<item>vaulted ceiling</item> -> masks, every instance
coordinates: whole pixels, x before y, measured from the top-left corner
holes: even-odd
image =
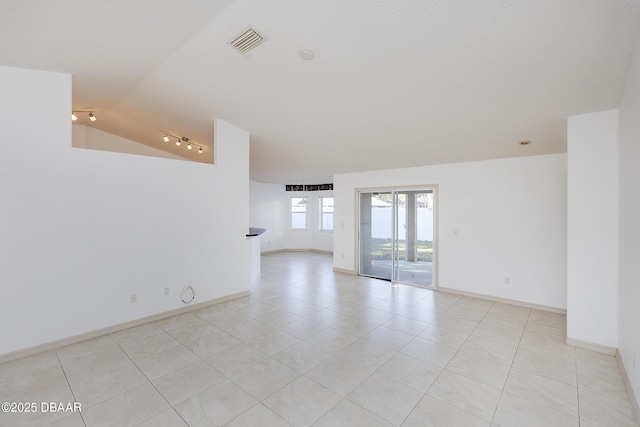
[[[0,64],[73,74],[73,110],[93,110],[100,119],[86,124],[172,153],[179,149],[162,141],[164,132],[187,137],[206,147],[205,155],[178,153],[199,161],[212,159],[213,119],[221,118],[251,133],[251,179],[279,183],[324,183],[337,173],[562,152],[566,151],[566,117],[618,107],[634,46],[640,35],[640,2],[636,0],[445,1],[439,0],[288,0],[121,0],[99,1],[73,0],[1,0],[0,5]],[[249,26],[267,37],[262,44],[242,55],[228,43]],[[303,60],[298,53],[305,48],[314,52],[313,60]],[[532,140],[529,146],[520,146],[520,140]]]

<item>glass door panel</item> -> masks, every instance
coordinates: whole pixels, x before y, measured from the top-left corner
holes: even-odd
[[[434,205],[433,189],[415,191],[365,192],[360,193],[360,261],[359,274],[391,281],[427,287],[433,287]]]
[[[359,274],[386,280],[392,280],[393,238],[393,205],[391,192],[360,193],[360,253]]]
[[[394,274],[394,281],[421,286],[431,287],[433,283],[433,234],[434,229],[433,212],[433,191],[413,191],[399,192],[397,197],[398,203],[396,208],[397,212],[397,255]]]
[[[406,258],[407,238],[406,227],[407,211],[406,207],[407,197],[406,193],[394,192],[394,222],[393,226],[394,232],[394,240],[393,244],[394,264],[392,279],[394,282],[400,281],[400,269]]]

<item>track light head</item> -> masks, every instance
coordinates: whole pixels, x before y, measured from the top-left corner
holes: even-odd
[[[165,132],[163,136],[163,141],[168,142],[170,138],[175,138],[175,145],[179,147],[184,143],[189,151],[193,150],[194,148],[198,148],[198,153],[202,154],[204,150],[202,145],[195,143],[191,142],[191,140],[187,137],[182,137],[174,135],[170,133]]]
[[[72,121],[77,121],[78,119],[78,115],[77,117],[76,113],[88,113],[88,116],[91,121],[96,121],[96,116],[95,116],[93,111],[89,110],[73,110],[71,115]]]

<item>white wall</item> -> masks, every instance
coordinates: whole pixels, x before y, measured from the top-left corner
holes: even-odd
[[[356,256],[356,189],[397,186],[438,185],[437,215],[438,219],[438,285],[443,287],[562,309],[566,308],[566,154],[549,155],[411,168],[334,175],[335,218],[334,267],[342,270],[355,271],[357,267]],[[508,276],[510,285],[504,283]]]
[[[0,355],[185,306],[178,298],[182,287],[190,283],[196,290],[195,303],[249,290],[249,243],[245,236],[249,223],[249,135],[222,121],[215,121],[215,133],[218,164],[214,165],[74,148],[71,141],[71,75],[0,67],[0,115],[5,143],[0,145],[0,261],[0,324],[3,328]],[[138,304],[129,304],[129,294],[137,293]],[[168,285],[172,293],[165,298],[162,290]],[[34,105],[38,110],[38,118],[33,115]]]
[[[567,337],[572,340],[578,340],[615,348],[618,344],[618,140],[618,110],[601,112],[570,117],[568,121],[568,184],[567,289]]]
[[[334,192],[328,191],[300,192],[286,192],[285,185],[275,184],[268,184],[250,181],[250,218],[252,226],[266,228],[267,232],[261,236],[261,252],[288,250],[316,250],[329,252],[333,251],[333,232],[319,231],[319,197],[331,196]],[[307,212],[307,230],[292,230],[290,213],[291,197],[304,197],[308,197]]]
[[[260,248],[261,252],[279,251],[285,249],[285,232],[287,212],[284,205],[283,200],[285,193],[285,186],[277,184],[268,184],[250,181],[250,222],[252,227],[267,228],[266,232],[260,236]]]
[[[291,250],[297,250],[301,249],[310,250],[315,250],[329,252],[333,252],[333,232],[319,230],[319,197],[329,197],[333,195],[333,191],[314,191],[312,192],[285,192],[285,202],[287,211],[286,218],[286,230],[285,235],[286,249]],[[292,230],[290,210],[292,197],[307,197],[307,207],[306,230]]]
[[[98,150],[150,156],[180,160],[186,160],[176,155],[142,144],[120,137],[110,134],[94,128],[78,124],[72,125],[72,146],[79,148],[93,149]]]
[[[640,366],[634,369],[634,356],[640,357],[640,333],[638,329],[640,322],[640,176],[640,39],[636,45],[633,61],[629,71],[619,111],[619,174],[620,185],[619,236],[619,350],[638,403],[640,404]]]

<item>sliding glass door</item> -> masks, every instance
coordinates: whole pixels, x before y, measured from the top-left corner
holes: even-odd
[[[392,280],[393,242],[393,196],[391,192],[369,192],[360,194],[360,274],[387,280]]]
[[[422,189],[418,190],[398,190],[382,192],[365,191],[359,192],[360,212],[359,249],[360,256],[359,274],[391,281],[429,287],[433,285],[434,204],[434,189]]]

